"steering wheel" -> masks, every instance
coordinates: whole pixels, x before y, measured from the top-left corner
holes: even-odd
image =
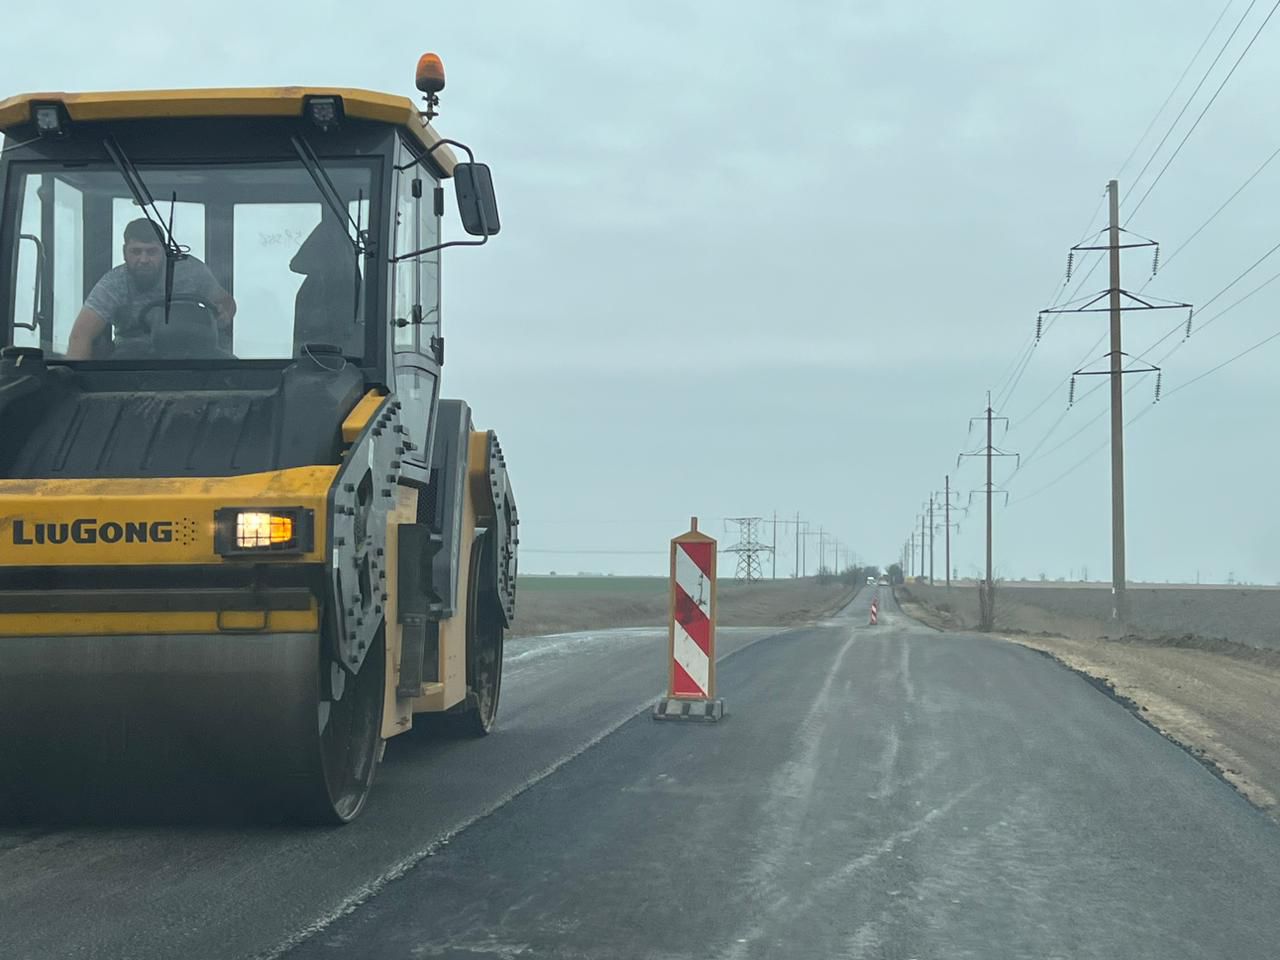
[[[155,298],[142,305],[137,314],[137,321],[145,331],[155,353],[162,356],[195,357],[230,357],[230,351],[222,346],[222,336],[217,308],[198,295],[176,294],[169,298],[169,323],[165,324],[163,319],[166,300],[162,297]],[[158,311],[161,319],[155,324],[148,318],[152,311]]]
[[[194,306],[203,310],[216,327],[218,320],[217,308],[201,297],[187,294],[175,294],[168,298],[170,309],[170,323],[173,319],[173,306],[186,305]],[[158,297],[144,303],[137,312],[136,318],[149,335],[153,334],[153,327],[147,316],[153,310],[161,310],[161,318],[167,300],[163,297]],[[183,311],[188,318],[191,312]]]

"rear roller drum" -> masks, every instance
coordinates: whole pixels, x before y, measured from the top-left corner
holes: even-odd
[[[438,716],[442,732],[457,737],[481,737],[490,733],[495,724],[500,698],[503,655],[504,625],[499,611],[489,592],[483,589],[482,577],[483,559],[488,534],[474,542],[471,552],[466,615],[466,671],[467,693],[463,703],[450,712]]]

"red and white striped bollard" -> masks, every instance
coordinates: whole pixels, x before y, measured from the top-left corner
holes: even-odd
[[[667,695],[654,706],[655,719],[676,719],[719,720],[724,714],[723,702],[715,693],[716,540],[697,531],[697,518],[693,517],[690,531],[671,540],[671,597],[669,615]]]

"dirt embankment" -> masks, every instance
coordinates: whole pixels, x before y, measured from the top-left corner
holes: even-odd
[[[664,626],[668,613],[668,582],[665,578],[599,577],[524,577],[519,582],[517,594],[517,618],[510,635],[514,638],[572,631],[634,626]],[[723,580],[718,584],[717,603],[721,626],[786,626],[820,618],[840,608],[856,594],[856,587],[809,578],[800,580],[770,580],[749,584]]]
[[[1164,735],[1178,743],[1236,787],[1254,804],[1280,820],[1280,650],[1259,649],[1219,638],[1186,633],[1162,636],[1134,634],[1111,638],[1100,632],[1097,618],[1072,617],[1059,611],[1045,610],[1010,596],[1012,589],[997,597],[997,635],[1044,653],[1100,685]],[[977,618],[976,598],[947,597],[938,587],[898,589],[903,611],[942,629],[972,628]]]
[[[997,625],[1006,629],[1053,632],[1068,635],[1117,637],[1132,634],[1149,637],[1187,636],[1226,641],[1262,649],[1280,650],[1280,589],[1263,587],[1171,585],[1131,585],[1128,589],[1129,614],[1123,629],[1112,620],[1112,597],[1109,585],[1002,582],[997,584]],[[977,585],[971,582],[956,583],[949,592],[944,586],[910,586],[910,592],[938,609],[953,612],[961,623],[977,624]]]

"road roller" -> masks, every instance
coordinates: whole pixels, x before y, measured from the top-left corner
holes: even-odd
[[[153,817],[224,811],[309,823],[346,823],[365,807],[387,740],[411,731],[466,738],[490,733],[498,710],[505,634],[515,613],[518,515],[502,449],[494,432],[476,427],[467,402],[440,397],[445,342],[440,297],[443,250],[487,243],[501,229],[491,174],[466,145],[435,132],[444,66],[430,53],[417,66],[420,100],[357,89],[310,87],[28,94],[0,101],[2,210],[0,216],[0,628],[0,816],[9,821]]]

